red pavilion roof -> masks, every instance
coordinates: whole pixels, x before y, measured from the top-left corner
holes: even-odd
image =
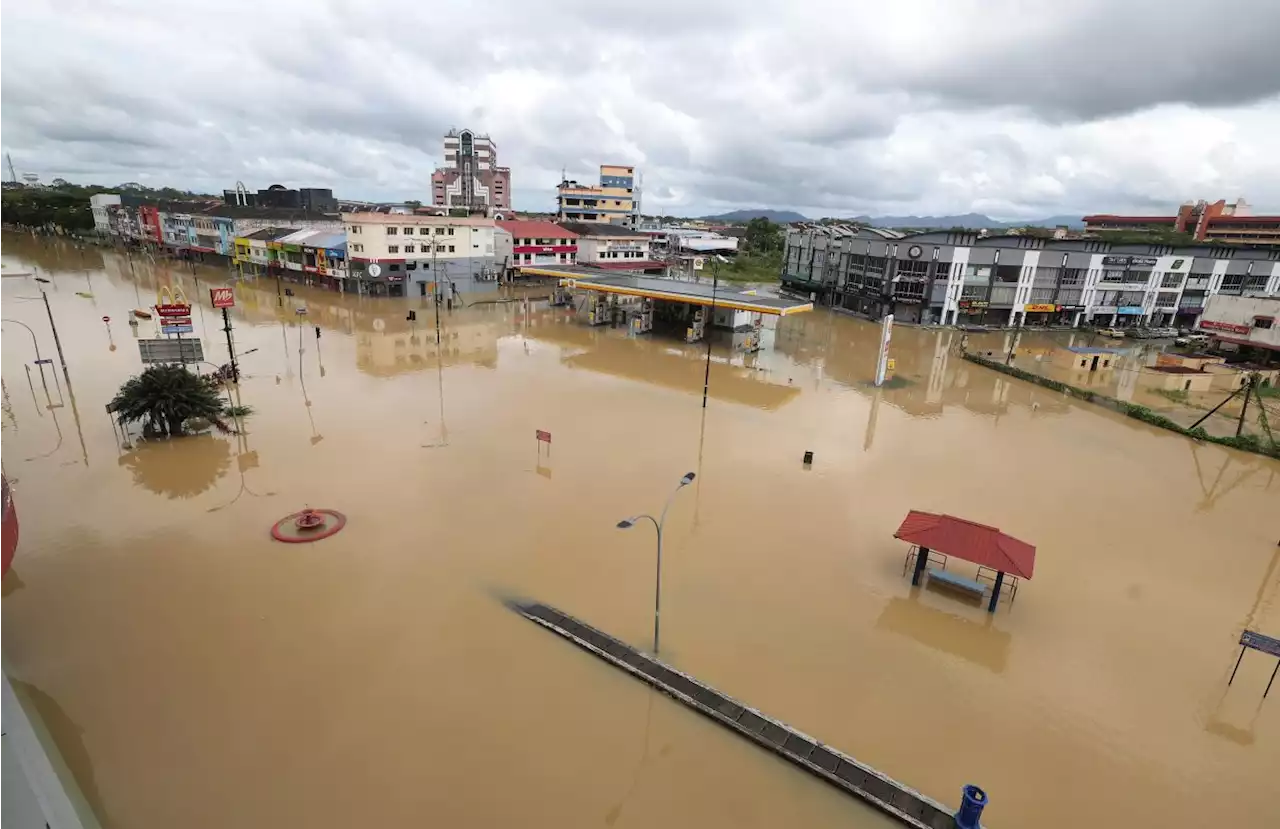
[[[1027,579],[1032,578],[1036,547],[1006,534],[995,528],[948,515],[911,510],[895,534],[897,538],[932,550]]]

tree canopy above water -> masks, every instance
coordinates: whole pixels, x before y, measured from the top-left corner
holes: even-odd
[[[163,364],[150,366],[139,375],[131,378],[123,385],[111,402],[112,409],[123,423],[142,422],[149,433],[165,436],[178,436],[185,433],[188,421],[201,418],[213,424],[221,431],[232,431],[221,419],[227,413],[216,382],[209,378],[197,376],[181,365]]]

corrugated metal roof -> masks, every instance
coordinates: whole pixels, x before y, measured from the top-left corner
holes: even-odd
[[[303,244],[308,247],[321,248],[331,248],[335,249],[346,243],[346,238],[345,233],[321,232],[317,235],[306,240]]]
[[[502,220],[497,222],[498,226],[510,233],[513,237],[522,238],[550,238],[554,239],[577,238],[578,234],[567,228],[545,220]]]
[[[286,244],[299,245],[309,244],[315,246],[310,240],[316,237],[332,235],[327,231],[322,231],[311,229],[304,229],[276,239],[275,241]]]
[[[604,222],[579,222],[563,221],[557,223],[560,227],[570,231],[579,236],[586,237],[616,238],[633,237],[647,238],[649,234],[617,224]]]
[[[297,228],[285,228],[269,227],[251,233],[246,236],[239,238],[245,238],[260,241],[271,241],[290,234],[297,232]]]
[[[911,510],[895,534],[896,538],[948,555],[1028,579],[1032,577],[1035,559],[1035,547],[1001,532],[996,528],[948,515]]]

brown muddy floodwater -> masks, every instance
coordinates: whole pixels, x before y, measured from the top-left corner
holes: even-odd
[[[9,322],[3,328],[3,458],[22,521],[22,542],[3,591],[4,655],[12,676],[31,691],[92,804],[108,827],[583,826],[885,826],[879,815],[503,609],[497,597],[516,593],[549,602],[641,647],[650,641],[654,535],[614,528],[619,518],[656,509],[685,471],[699,474],[671,509],[664,542],[663,658],[950,805],[969,781],[989,790],[991,827],[1279,826],[1280,700],[1260,698],[1274,661],[1251,652],[1227,689],[1242,627],[1280,635],[1280,464],[1187,440],[957,360],[953,332],[895,331],[896,388],[870,388],[878,328],[825,310],[783,320],[764,353],[744,359],[717,345],[709,408],[701,409],[702,346],[585,327],[543,304],[477,304],[443,315],[443,368],[437,362],[432,313],[417,299],[362,300],[295,287],[310,313],[298,328],[292,300],[279,309],[274,281],[240,283],[233,317],[252,417],[246,434],[119,446],[103,406],[140,364],[126,312],[154,303],[157,281],[178,281],[199,304],[194,325],[214,363],[227,353],[206,288],[229,280],[226,269],[153,266],[6,234],[6,271],[39,268],[49,288],[75,391],[27,380],[31,336]],[[894,529],[911,507],[969,516],[1039,545],[1036,577],[993,617],[942,593],[910,590]],[[343,533],[313,545],[279,545],[267,533],[275,519],[306,506],[341,509],[350,520]],[[54,353],[36,282],[4,278],[3,317],[28,323]],[[553,432],[552,455],[538,457],[534,429]]]

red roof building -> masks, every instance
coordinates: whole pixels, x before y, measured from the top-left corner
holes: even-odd
[[[578,234],[545,220],[505,220],[496,222],[497,227],[509,235],[511,247],[510,254],[510,264],[514,266],[527,265],[567,265],[576,264],[578,251]],[[506,240],[502,239],[501,245],[505,248]]]
[[[1280,245],[1280,216],[1252,216],[1248,205],[1241,199],[1231,205],[1224,200],[1213,202],[1201,201],[1182,205],[1176,215],[1156,216],[1124,216],[1105,214],[1085,216],[1083,220],[1086,232],[1124,231],[1145,232],[1156,230],[1168,230],[1191,235],[1196,241],[1215,241],[1245,244]]]

